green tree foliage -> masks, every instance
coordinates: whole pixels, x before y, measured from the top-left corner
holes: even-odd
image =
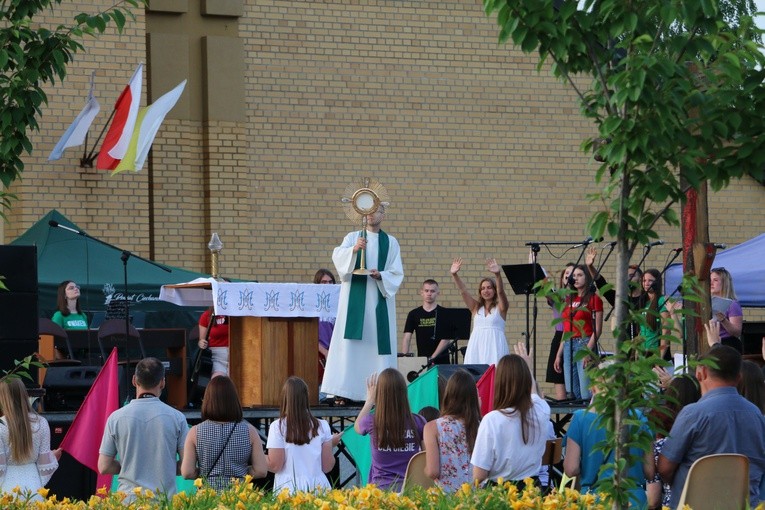
[[[65,79],[67,66],[77,52],[86,50],[82,42],[87,36],[102,34],[111,23],[120,31],[124,28],[127,17],[132,16],[130,9],[145,4],[145,0],[121,0],[107,10],[94,14],[81,13],[75,17],[72,24],[48,28],[37,25],[33,20],[43,11],[52,9],[63,0],[5,0],[0,3],[0,70],[0,99],[2,106],[0,113],[0,182],[0,216],[2,216],[14,197],[6,191],[13,181],[21,177],[24,167],[22,156],[24,152],[31,154],[33,149],[28,136],[29,130],[38,130],[38,119],[42,114],[42,107],[48,101],[43,87]]]
[[[622,469],[627,461],[627,447],[634,443],[647,448],[651,437],[626,437],[628,410],[656,403],[646,396],[653,365],[660,362],[657,356],[635,358],[635,346],[627,338],[625,324],[644,321],[642,312],[628,308],[627,266],[637,245],[658,237],[654,227],[659,220],[675,226],[679,221],[672,205],[684,199],[685,193],[681,180],[696,188],[706,181],[715,191],[748,174],[762,181],[765,164],[765,117],[761,114],[765,99],[765,60],[759,46],[760,34],[748,14],[754,10],[751,1],[685,0],[543,0],[484,0],[485,13],[497,17],[500,44],[511,41],[525,52],[539,54],[539,67],[550,61],[554,75],[570,86],[578,95],[582,115],[593,121],[593,135],[582,142],[582,149],[602,162],[594,176],[601,189],[589,198],[603,205],[588,224],[591,235],[596,238],[606,233],[617,240],[616,311],[617,363],[602,371],[595,370],[590,376],[610,381],[595,403],[598,411],[609,416],[609,443],[603,447],[615,452],[617,466]],[[616,506],[626,507],[628,483],[617,468],[613,479],[603,485]]]

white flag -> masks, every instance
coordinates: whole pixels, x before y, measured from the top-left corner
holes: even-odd
[[[100,110],[100,106],[94,95],[94,78],[95,72],[91,74],[90,89],[86,103],[84,107],[72,123],[67,129],[50,154],[48,160],[53,161],[61,158],[65,149],[71,147],[82,145],[84,142],[89,129],[94,119]]]

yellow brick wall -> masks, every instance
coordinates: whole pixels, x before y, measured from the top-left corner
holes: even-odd
[[[448,274],[452,256],[465,258],[464,279],[472,290],[485,273],[483,260],[491,255],[504,264],[526,262],[528,241],[578,241],[585,237],[585,223],[597,207],[584,197],[595,190],[595,163],[578,151],[581,141],[595,131],[580,117],[576,94],[550,76],[549,65],[536,72],[537,59],[509,46],[497,47],[495,21],[484,17],[480,1],[330,1],[324,2],[247,0],[238,24],[245,57],[246,122],[166,120],[155,142],[148,169],[112,177],[105,171],[77,168],[80,150],[70,148],[60,162],[47,163],[47,154],[84,103],[90,71],[97,68],[97,95],[103,108],[95,127],[101,126],[138,62],[146,60],[145,15],[140,11],[121,36],[113,32],[85,42],[89,51],[77,56],[64,83],[51,87],[39,134],[33,137],[35,153],[27,159],[24,179],[12,189],[20,196],[3,231],[4,240],[11,240],[51,208],[57,208],[91,234],[158,261],[195,270],[209,270],[207,243],[212,231],[218,232],[224,244],[220,269],[225,276],[266,281],[310,281],[317,267],[331,267],[331,252],[346,232],[359,227],[346,218],[339,200],[345,188],[368,175],[386,186],[392,202],[384,228],[400,240],[406,277],[397,298],[399,330],[409,309],[418,305],[420,281],[432,277],[442,282],[442,305],[463,306]],[[765,188],[747,178],[710,198],[711,240],[733,245],[761,233]],[[512,295],[507,331],[509,341],[518,341],[525,328],[524,297]],[[654,249],[643,267],[662,267],[670,247],[680,246],[680,228],[659,228],[667,247]],[[543,373],[550,332],[548,310],[540,303],[538,330],[539,370]],[[558,247],[540,252],[540,262],[552,272],[579,255]],[[47,22],[54,23],[95,7],[91,2],[64,2]],[[189,0],[189,10],[199,9],[199,0]]]

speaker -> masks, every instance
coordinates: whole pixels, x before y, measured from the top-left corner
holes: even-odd
[[[9,291],[0,291],[0,340],[33,340],[36,344],[38,335],[37,255],[36,246],[20,246],[0,245],[0,275],[5,277],[4,282]],[[7,355],[3,358],[8,359]]]
[[[765,322],[759,321],[745,321],[743,324],[741,339],[743,346],[743,355],[756,355],[761,353],[761,339],[765,337]]]
[[[46,392],[43,400],[45,412],[76,412],[80,407],[85,397],[92,386],[101,368],[97,366],[51,366],[46,371],[43,387]],[[120,403],[124,402],[127,397],[127,382],[125,378],[125,366],[118,366],[119,393]]]
[[[10,371],[14,366],[14,360],[20,360],[34,353],[38,350],[38,342],[36,338],[34,340],[28,339],[21,340],[11,339],[6,339],[0,340],[0,370]],[[30,380],[25,377],[21,379],[27,387],[36,387],[36,381],[38,381],[38,369],[32,366],[26,371],[33,380]],[[4,326],[0,321],[0,329]],[[4,292],[0,290],[0,295]]]
[[[66,497],[83,501],[87,501],[95,493],[97,476],[95,472],[81,464],[66,452],[62,452],[59,467],[45,486],[60,500]],[[51,448],[54,449],[59,447],[71,425],[71,421],[58,421],[55,416],[48,414],[47,418],[51,429]],[[101,437],[94,437],[92,441],[100,443]]]

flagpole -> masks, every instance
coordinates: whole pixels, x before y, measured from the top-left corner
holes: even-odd
[[[83,156],[83,157],[80,161],[80,168],[93,168],[93,163],[97,158],[100,151],[93,154],[100,141],[102,137],[106,131],[116,112],[116,108],[112,110],[112,111],[109,117],[105,123],[102,129],[89,154]],[[86,147],[87,145],[87,134],[86,136]]]

